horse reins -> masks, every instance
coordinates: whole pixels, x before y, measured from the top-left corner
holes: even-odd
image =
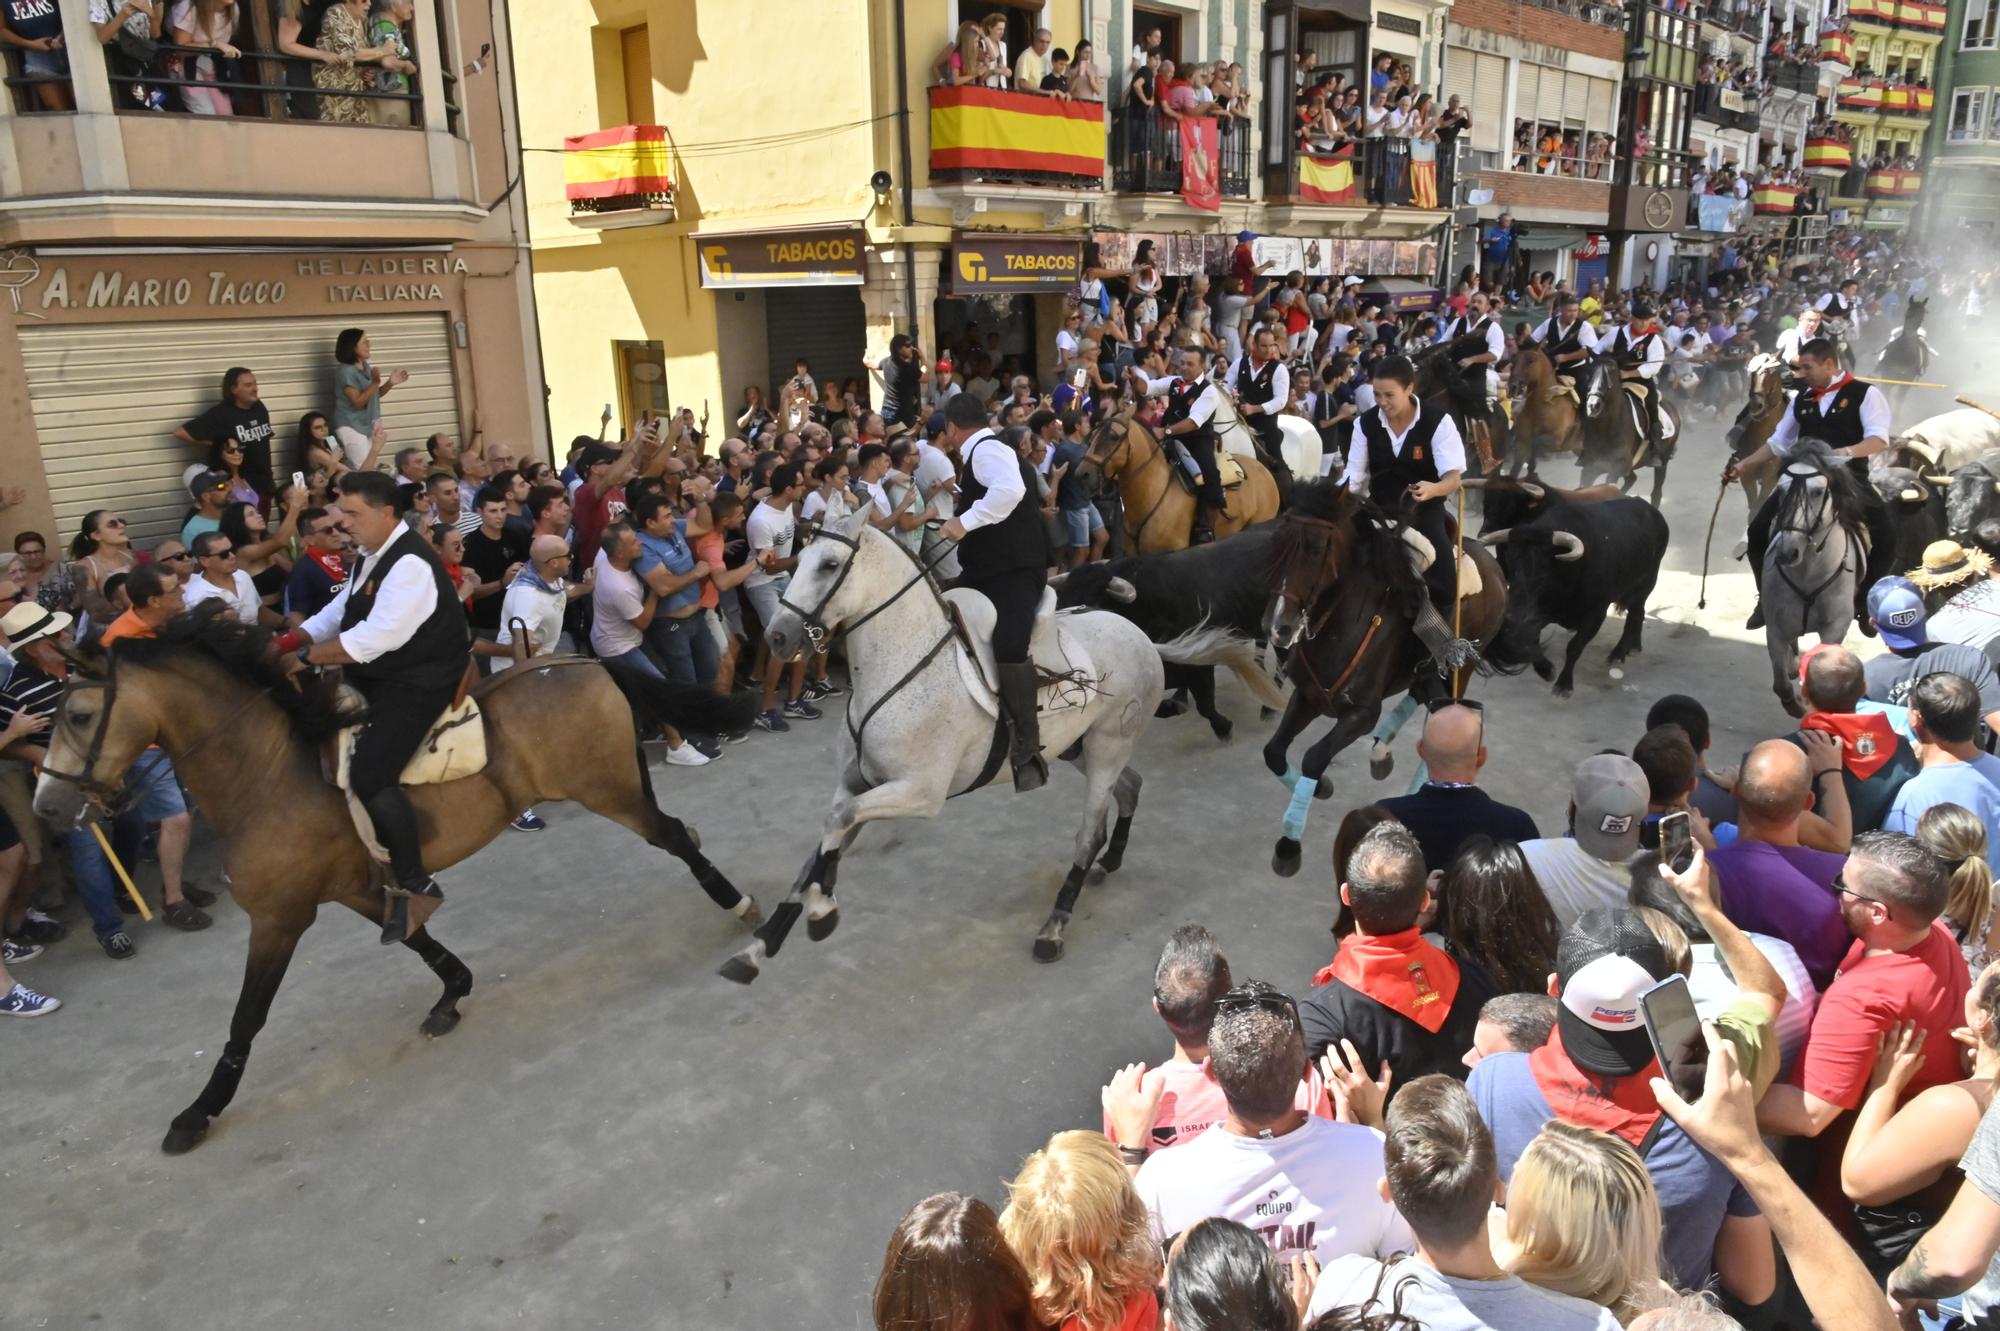
[[[1132,533],[1134,547],[1141,545],[1144,531],[1172,489],[1173,479],[1170,473],[1166,484]],[[1131,445],[1131,430],[1139,422],[1129,421],[1124,425],[1118,446],[1098,462],[1100,472],[1122,453],[1127,453]],[[1154,453],[1140,463],[1135,475],[1142,475],[1156,459],[1171,468],[1173,464],[1167,457],[1166,446],[1154,435]]]
[[[1377,601],[1370,623],[1353,655],[1330,687],[1321,682],[1311,664],[1310,652],[1298,651],[1296,657],[1312,685],[1330,702],[1336,701],[1336,697],[1355,674],[1384,621],[1383,607],[1389,593],[1385,583],[1382,595]],[[1338,606],[1323,591],[1320,599],[1328,599],[1328,604],[1316,619],[1309,617],[1301,636],[1302,641],[1312,641],[1325,628]],[[1340,530],[1338,523],[1303,514],[1289,513],[1281,521],[1317,527],[1336,532]]]
[[[1794,582],[1781,564],[1777,570],[1780,580],[1810,608],[1818,597],[1844,573],[1848,571],[1845,554],[1835,570],[1809,592]],[[1815,553],[1823,552],[1834,531],[1839,530],[1849,541],[1849,549],[1852,553],[1854,538],[1836,512],[1833,519],[1810,548]],[[1809,536],[1811,528],[1803,529],[1790,524],[1789,520],[1802,505],[1794,500],[1785,506],[1783,515],[1787,520],[1773,535],[1780,535],[1788,533],[1803,537]],[[1814,523],[1816,527],[1821,512],[1832,505],[1834,496],[1831,491],[1832,482],[1829,478],[1827,492],[1821,495],[1814,511]]]

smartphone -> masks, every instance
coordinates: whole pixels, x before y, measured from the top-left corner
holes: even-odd
[[[1699,1099],[1703,1091],[1708,1054],[1707,1045],[1685,976],[1672,975],[1640,996],[1640,1015],[1666,1079],[1689,1104]]]
[[[612,413],[612,404],[608,402],[604,405],[603,412],[604,416],[610,416]]]
[[[1072,383],[1074,388],[1081,389],[1087,380],[1087,369],[1083,368],[1079,368],[1073,374]]]
[[[1665,814],[1659,821],[1659,841],[1661,862],[1670,866],[1676,874],[1685,872],[1693,862],[1694,847],[1690,817],[1684,809]]]
[[[304,472],[295,471],[292,475],[292,486],[299,488],[304,488],[305,482]]]

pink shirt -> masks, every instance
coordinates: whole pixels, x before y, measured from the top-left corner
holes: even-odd
[[[1165,1084],[1157,1109],[1149,1150],[1157,1151],[1189,1141],[1226,1117],[1227,1105],[1223,1090],[1211,1075],[1207,1061],[1198,1064],[1176,1060],[1148,1070],[1142,1082],[1147,1088],[1160,1081]],[[1323,1118],[1333,1118],[1333,1109],[1318,1067],[1312,1067],[1300,1084],[1294,1107]],[[1113,1127],[1107,1114],[1101,1131],[1111,1137]]]

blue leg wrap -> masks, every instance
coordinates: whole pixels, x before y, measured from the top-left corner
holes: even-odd
[[[1292,796],[1282,820],[1282,828],[1284,835],[1294,840],[1302,840],[1306,826],[1310,807],[1317,785],[1316,780],[1302,778],[1294,785]]]

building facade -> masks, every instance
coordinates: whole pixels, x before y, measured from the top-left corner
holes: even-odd
[[[335,335],[350,325],[369,330],[375,365],[411,375],[382,405],[391,447],[418,446],[434,431],[468,436],[476,424],[523,456],[548,451],[521,201],[509,187],[518,139],[505,61],[496,68],[489,49],[507,45],[503,10],[467,0],[417,4],[409,88],[337,103],[286,77],[309,62],[277,56],[274,6],[243,0],[234,41],[243,54],[201,82],[198,52],[185,52],[185,79],[174,79],[164,62],[136,69],[123,49],[94,39],[87,0],[59,0],[70,74],[63,80],[29,77],[8,46],[8,96],[0,100],[0,476],[27,496],[0,517],[6,535],[31,528],[64,545],[90,509],[119,510],[140,546],[179,530],[188,505],[181,474],[203,455],[172,437],[175,427],[216,403],[225,368],[252,368],[271,416],[273,469],[282,483],[298,465],[295,437],[303,413],[332,411]],[[353,122],[323,118],[344,108]]]
[[[1938,59],[1937,90],[1927,169],[1931,188],[1925,193],[1925,216],[1929,235],[1942,243],[1967,230],[1977,234],[1982,243],[1990,243],[2000,216],[2000,0],[1951,0]]]

